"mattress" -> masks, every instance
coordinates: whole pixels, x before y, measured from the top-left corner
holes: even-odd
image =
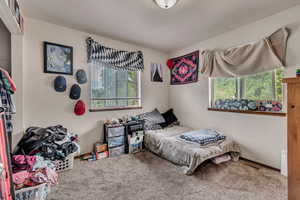
[[[146,148],[152,152],[182,167],[183,171],[186,175],[191,175],[197,168],[200,164],[209,159],[222,155],[226,153],[230,153],[234,160],[238,160],[240,151],[239,145],[232,140],[227,138],[222,142],[216,145],[212,145],[205,147],[201,147],[198,143],[189,142],[179,138],[182,133],[188,132],[194,130],[188,127],[178,126],[174,126],[172,127],[159,130],[154,130],[146,131],[144,141]]]

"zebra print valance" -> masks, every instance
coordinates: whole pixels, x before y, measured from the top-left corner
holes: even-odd
[[[114,49],[103,46],[90,37],[86,40],[87,44],[88,58],[88,62],[97,61],[101,62],[117,69],[132,71],[144,71],[143,54],[141,51],[134,52],[131,52],[119,50]]]

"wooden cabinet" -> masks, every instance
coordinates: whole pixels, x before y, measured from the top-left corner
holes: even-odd
[[[300,78],[288,78],[283,80],[284,83],[287,83],[288,101],[287,109],[288,115],[288,200],[300,200]]]

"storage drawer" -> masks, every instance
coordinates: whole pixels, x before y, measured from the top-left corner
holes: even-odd
[[[125,153],[125,146],[119,146],[121,147],[110,148],[109,151],[109,157],[114,157],[119,156]]]
[[[120,146],[124,145],[125,141],[125,137],[123,136],[118,136],[120,137],[116,137],[108,138],[108,146],[109,148],[113,147]]]
[[[123,130],[125,129],[124,126],[120,126],[122,127],[117,127],[107,128],[107,137],[113,137],[120,136],[124,136],[125,132],[124,134],[125,131]]]

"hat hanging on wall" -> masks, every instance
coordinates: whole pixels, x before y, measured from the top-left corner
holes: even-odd
[[[87,81],[87,77],[86,72],[82,69],[81,69],[77,71],[76,74],[76,78],[78,83],[81,84],[85,84]]]
[[[167,62],[167,65],[170,70],[172,70],[174,66],[174,61],[171,59],[170,58]]]
[[[74,113],[79,116],[82,115],[86,114],[85,113],[85,103],[81,100],[79,100],[75,105],[74,109]]]
[[[63,92],[66,91],[67,85],[66,79],[62,76],[57,76],[54,81],[54,87],[55,91],[59,92]]]
[[[81,89],[79,85],[78,84],[74,84],[71,88],[70,92],[70,96],[69,97],[74,100],[78,100],[80,98],[81,94]]]

